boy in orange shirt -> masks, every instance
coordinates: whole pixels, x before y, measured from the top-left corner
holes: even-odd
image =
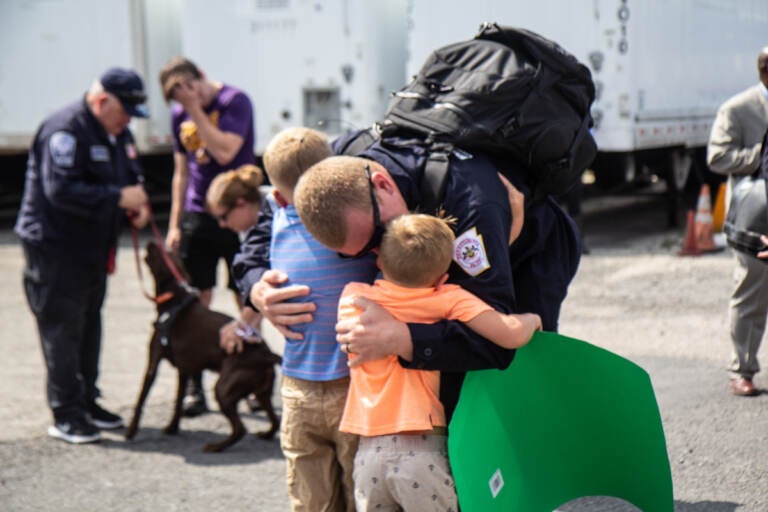
[[[359,512],[397,506],[414,511],[457,510],[457,499],[447,457],[446,417],[439,397],[439,372],[404,369],[393,354],[383,359],[370,361],[351,369],[351,381],[340,430],[361,435],[353,471],[356,507]],[[399,320],[405,322],[430,323],[445,319],[461,320],[471,329],[502,347],[513,349],[525,345],[541,326],[540,316],[531,313],[506,315],[498,312],[477,297],[457,285],[445,284],[453,252],[454,233],[446,220],[423,214],[406,214],[391,221],[381,242],[378,262],[384,278],[370,285],[353,281],[344,288],[339,304],[339,320],[360,314],[353,302],[354,296],[363,296],[380,304]]]

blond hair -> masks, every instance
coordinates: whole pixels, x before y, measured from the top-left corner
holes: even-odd
[[[228,210],[236,207],[238,199],[242,199],[248,203],[260,207],[262,199],[259,187],[264,183],[264,173],[258,166],[251,164],[244,164],[237,168],[217,175],[210,184],[206,195],[206,199],[209,209],[218,206]]]
[[[304,226],[316,240],[330,248],[339,249],[346,243],[348,228],[345,215],[349,209],[358,209],[372,213],[369,178],[365,171],[366,167],[370,168],[372,162],[363,158],[347,156],[332,156],[321,161],[309,168],[297,183],[294,194],[294,203]]]
[[[433,286],[448,270],[451,264],[455,234],[449,224],[450,220],[424,214],[403,214],[389,222],[379,249],[380,266],[385,279],[401,286],[413,288]]]
[[[316,130],[304,127],[292,127],[284,130],[274,136],[267,146],[263,155],[265,170],[271,182],[289,202],[297,182],[302,174],[310,167],[316,163],[333,154],[325,134]]]

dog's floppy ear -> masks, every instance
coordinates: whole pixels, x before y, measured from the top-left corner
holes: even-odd
[[[159,246],[155,241],[151,240],[146,243],[145,248],[145,256],[144,260],[151,269],[156,270],[157,265],[156,261],[159,255]]]
[[[148,258],[151,254],[152,256],[153,257],[159,253],[160,248],[156,241],[152,240],[149,240],[145,246],[145,250]]]

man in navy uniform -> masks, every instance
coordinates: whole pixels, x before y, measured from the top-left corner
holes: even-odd
[[[580,260],[581,246],[575,223],[550,196],[534,200],[527,171],[516,163],[492,161],[481,154],[452,153],[442,206],[446,214],[457,219],[454,262],[449,271],[449,282],[460,285],[504,313],[533,312],[541,316],[544,330],[556,331],[561,306]],[[424,201],[420,184],[428,152],[421,146],[400,138],[389,138],[375,143],[355,157],[333,157],[315,165],[300,179],[295,196],[296,207],[308,231],[320,242],[346,256],[360,256],[378,248],[386,222],[417,207]],[[355,305],[366,311],[356,320],[337,325],[337,340],[344,350],[358,354],[352,365],[396,353],[405,367],[442,371],[440,398],[450,420],[466,370],[508,367],[515,351],[502,348],[472,332],[458,321],[445,321],[428,325],[399,323],[377,304],[359,298]],[[312,321],[313,303],[289,300],[310,293],[301,283],[287,283],[290,277],[264,267],[268,257],[270,211],[264,210],[259,224],[249,233],[233,266],[240,287],[250,302],[288,338],[296,336],[291,325]],[[498,172],[503,170],[526,200],[522,232],[510,247],[509,242],[512,217],[508,184],[501,182]],[[339,154],[348,141],[343,137],[333,143]]]
[[[149,210],[133,136],[128,128],[131,117],[148,117],[143,82],[137,73],[129,69],[111,68],[95,81],[82,99],[53,114],[41,124],[29,151],[24,194],[15,229],[22,242],[25,259],[23,278],[28,305],[35,317],[47,370],[47,397],[54,421],[47,431],[50,436],[75,444],[99,441],[101,429],[121,428],[124,422],[119,416],[102,408],[96,401],[100,394],[96,384],[101,344],[101,310],[106,290],[107,275],[113,270],[119,230],[128,219],[137,227],[143,227],[148,220]]]

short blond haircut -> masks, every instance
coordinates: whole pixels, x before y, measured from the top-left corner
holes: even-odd
[[[242,199],[248,203],[260,207],[263,199],[259,188],[264,182],[264,173],[258,166],[251,164],[244,164],[237,168],[217,175],[210,184],[206,194],[206,200],[209,209],[216,206],[226,209],[231,209],[236,206],[238,200]]]
[[[302,174],[314,164],[332,155],[332,150],[324,133],[305,127],[292,127],[284,130],[274,136],[267,146],[263,155],[265,170],[272,184],[284,195],[292,195],[297,182]]]
[[[451,264],[455,234],[446,219],[424,214],[404,214],[389,222],[379,249],[380,266],[385,279],[405,287],[416,288],[433,286],[448,270]]]
[[[294,194],[294,203],[304,226],[317,241],[332,249],[339,249],[346,243],[348,231],[345,215],[351,208],[373,213],[370,195],[370,183],[365,171],[372,163],[364,158],[345,156],[332,156],[319,162],[306,171],[297,184]]]

